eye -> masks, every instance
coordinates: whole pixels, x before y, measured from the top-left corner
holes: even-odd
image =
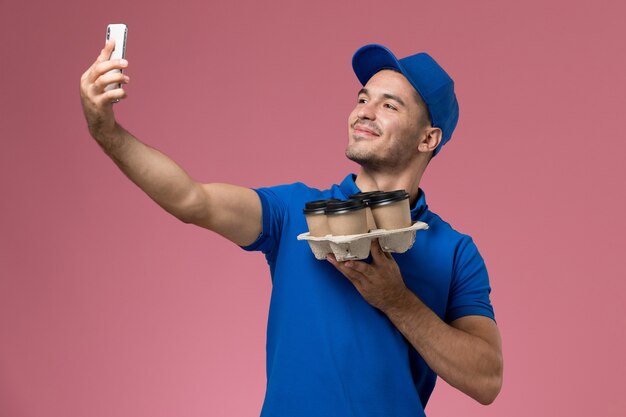
[[[384,107],[395,111],[396,110],[398,109],[393,105],[389,103],[385,103],[384,106]]]
[[[361,97],[358,98],[358,103],[361,104],[363,104],[367,102],[367,100],[365,98]]]

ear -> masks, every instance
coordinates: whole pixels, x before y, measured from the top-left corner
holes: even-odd
[[[441,128],[431,127],[427,127],[425,133],[418,145],[418,150],[425,153],[434,151],[437,147],[441,141],[442,133]]]

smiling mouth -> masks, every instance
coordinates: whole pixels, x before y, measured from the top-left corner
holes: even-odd
[[[380,136],[380,133],[373,129],[358,124],[353,126],[354,133],[356,134],[360,134],[372,136]]]

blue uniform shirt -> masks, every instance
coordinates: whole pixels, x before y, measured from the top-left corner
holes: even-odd
[[[268,262],[272,279],[272,288],[267,331],[267,387],[261,417],[411,417],[424,416],[424,407],[435,385],[436,375],[383,313],[366,302],[350,281],[326,261],[316,260],[306,241],[297,241],[296,236],[308,230],[302,210],[308,201],[332,198],[347,199],[349,195],[360,192],[351,173],[341,183],[323,191],[299,183],[256,189],[262,204],[262,233],[255,242],[243,249],[262,251]],[[404,254],[393,254],[407,286],[444,321],[449,322],[466,315],[480,315],[495,318],[489,298],[490,286],[484,262],[471,238],[458,232],[427,208],[424,194],[420,189],[417,203],[411,210],[413,222],[419,220],[429,224],[429,230],[417,231],[414,246]]]

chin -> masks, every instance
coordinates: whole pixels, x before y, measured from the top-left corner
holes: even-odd
[[[373,167],[378,166],[380,162],[378,158],[374,155],[370,153],[366,152],[361,152],[357,151],[350,147],[346,149],[345,155],[348,159],[364,167]]]

